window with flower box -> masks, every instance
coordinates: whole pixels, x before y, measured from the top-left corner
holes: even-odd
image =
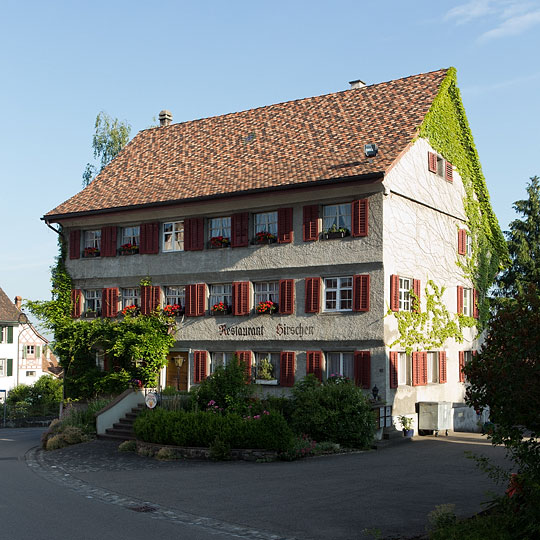
[[[137,308],[140,304],[140,288],[123,288],[121,291],[121,309],[123,310],[131,306],[136,306]]]
[[[228,247],[231,243],[231,216],[223,217],[210,218],[208,221],[208,230],[209,248],[215,248]]]
[[[84,232],[84,240],[83,257],[96,257],[100,255],[101,247],[101,230],[88,230]]]
[[[257,384],[263,384],[274,385],[278,383],[280,375],[280,353],[272,352],[255,352],[255,379]]]
[[[140,237],[140,226],[129,226],[122,229],[121,245],[119,250],[121,254],[125,254],[138,253],[139,249]]]
[[[215,284],[213,285],[209,285],[209,301],[210,311],[215,314],[224,313],[222,314],[231,313],[232,303],[232,284]]]
[[[323,226],[323,235],[329,238],[336,237],[341,237],[350,235],[351,227],[351,203],[344,203],[346,204],[327,205],[323,206],[322,218]]]
[[[98,316],[101,315],[102,294],[102,290],[92,289],[90,290],[84,290],[84,297],[85,301],[84,310],[85,314],[94,314]]]
[[[258,213],[254,215],[255,233],[255,243],[271,243],[277,241],[278,229],[278,214],[277,210],[272,212]]]
[[[354,380],[354,354],[351,352],[325,352],[326,366],[326,377],[341,376]]]
[[[262,282],[254,283],[255,307],[255,311],[258,313],[273,313],[277,311],[279,299],[279,282]]]
[[[214,373],[218,367],[224,367],[228,365],[232,361],[234,356],[234,352],[213,352],[211,354],[210,373]]]
[[[165,302],[164,311],[168,311],[170,316],[178,315],[184,312],[185,306],[185,286],[166,286],[165,289]]]
[[[174,222],[169,222],[163,223],[163,252],[176,252],[184,250],[184,221],[176,221]]]
[[[324,297],[325,301],[324,306],[324,311],[329,312],[336,311],[352,311],[353,307],[353,279],[351,275],[346,277],[324,278]]]

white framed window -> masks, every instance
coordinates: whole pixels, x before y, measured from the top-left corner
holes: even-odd
[[[84,248],[94,248],[100,251],[101,245],[101,230],[88,230],[84,232]]]
[[[231,307],[232,305],[232,284],[215,284],[209,286],[209,304],[210,308],[216,304],[223,302],[226,306]]]
[[[184,221],[176,221],[174,222],[169,222],[163,223],[163,244],[162,252],[175,252],[184,250]]]
[[[254,300],[256,305],[260,302],[273,301],[271,302],[277,303],[279,299],[279,284],[276,280],[276,282],[262,282],[254,283]]]
[[[411,385],[411,371],[412,367],[411,356],[404,352],[400,352],[398,355],[398,385]]]
[[[219,366],[224,367],[233,360],[234,352],[214,352],[210,354],[210,373],[214,373]]]
[[[258,213],[254,215],[255,227],[255,234],[263,232],[269,233],[277,237],[278,229],[278,214],[276,210],[272,212]]]
[[[125,308],[132,305],[139,306],[140,304],[140,288],[123,288],[121,296],[121,309]]]
[[[350,232],[351,228],[351,203],[344,203],[346,204],[327,205],[323,206],[323,214],[322,218],[323,222],[323,232],[336,231],[340,229],[345,229]]]
[[[473,315],[472,308],[472,289],[468,288],[463,288],[463,315],[467,316],[471,316]]]
[[[183,307],[185,306],[185,286],[167,286],[165,289],[165,301],[166,305],[172,305],[177,304]]]
[[[35,356],[35,346],[33,345],[25,345],[25,351],[26,357],[31,357]]]
[[[35,377],[36,375],[36,371],[26,371],[26,376],[29,377]]]
[[[439,358],[438,352],[427,352],[427,383],[435,383],[439,382],[439,367],[438,356]]]
[[[6,363],[7,365],[6,359],[1,359],[0,357],[0,377],[5,377],[7,372]]]
[[[208,236],[209,240],[213,238],[220,237],[228,238],[230,241],[231,235],[231,217],[230,216],[226,217],[220,217],[212,218],[208,219]]]
[[[279,380],[280,357],[280,353],[274,352],[255,352],[255,378],[264,381]]]
[[[352,298],[353,280],[351,276],[345,277],[324,278],[324,311],[352,311]]]
[[[412,279],[403,277],[399,277],[399,311],[411,311],[411,300],[410,291],[412,287]]]
[[[326,366],[326,376],[329,377],[336,375],[340,375],[354,380],[354,354],[347,352],[325,352]]]
[[[99,315],[101,311],[102,291],[94,289],[92,290],[85,290],[84,294],[85,298],[85,312],[95,312]]]
[[[139,246],[140,230],[140,226],[130,226],[122,228],[122,239],[121,244],[124,245],[129,244]]]

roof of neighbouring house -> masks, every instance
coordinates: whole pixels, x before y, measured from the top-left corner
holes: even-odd
[[[292,186],[384,173],[396,160],[414,138],[448,71],[441,70],[340,92],[271,105],[251,110],[142,130],[98,176],[89,186],[45,215],[47,221],[73,215],[176,202]],[[370,143],[379,145],[376,158],[366,158],[363,145]]]
[[[19,316],[21,312],[17,308],[14,303],[10,300],[4,291],[0,287],[0,321],[7,322],[17,322]]]

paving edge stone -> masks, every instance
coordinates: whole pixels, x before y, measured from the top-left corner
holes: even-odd
[[[160,505],[152,502],[130,497],[100,488],[94,487],[87,483],[66,472],[60,467],[49,465],[43,457],[45,451],[35,446],[26,453],[25,458],[27,465],[39,476],[47,480],[61,485],[73,491],[86,498],[98,500],[107,504],[113,504],[132,511],[143,512],[153,519],[166,520],[170,522],[202,528],[212,531],[250,540],[298,540],[298,538],[274,534],[267,531],[255,529],[203,516],[199,516]]]

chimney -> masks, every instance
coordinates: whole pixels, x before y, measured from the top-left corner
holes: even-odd
[[[172,121],[172,114],[170,111],[166,110],[162,110],[159,114],[159,116],[160,126],[164,127],[170,125]]]
[[[351,89],[356,89],[361,88],[366,86],[366,83],[359,79],[356,80],[350,81],[349,80],[350,88]]]
[[[22,306],[22,297],[18,296],[16,296],[14,300],[14,303],[18,310],[21,310]]]

